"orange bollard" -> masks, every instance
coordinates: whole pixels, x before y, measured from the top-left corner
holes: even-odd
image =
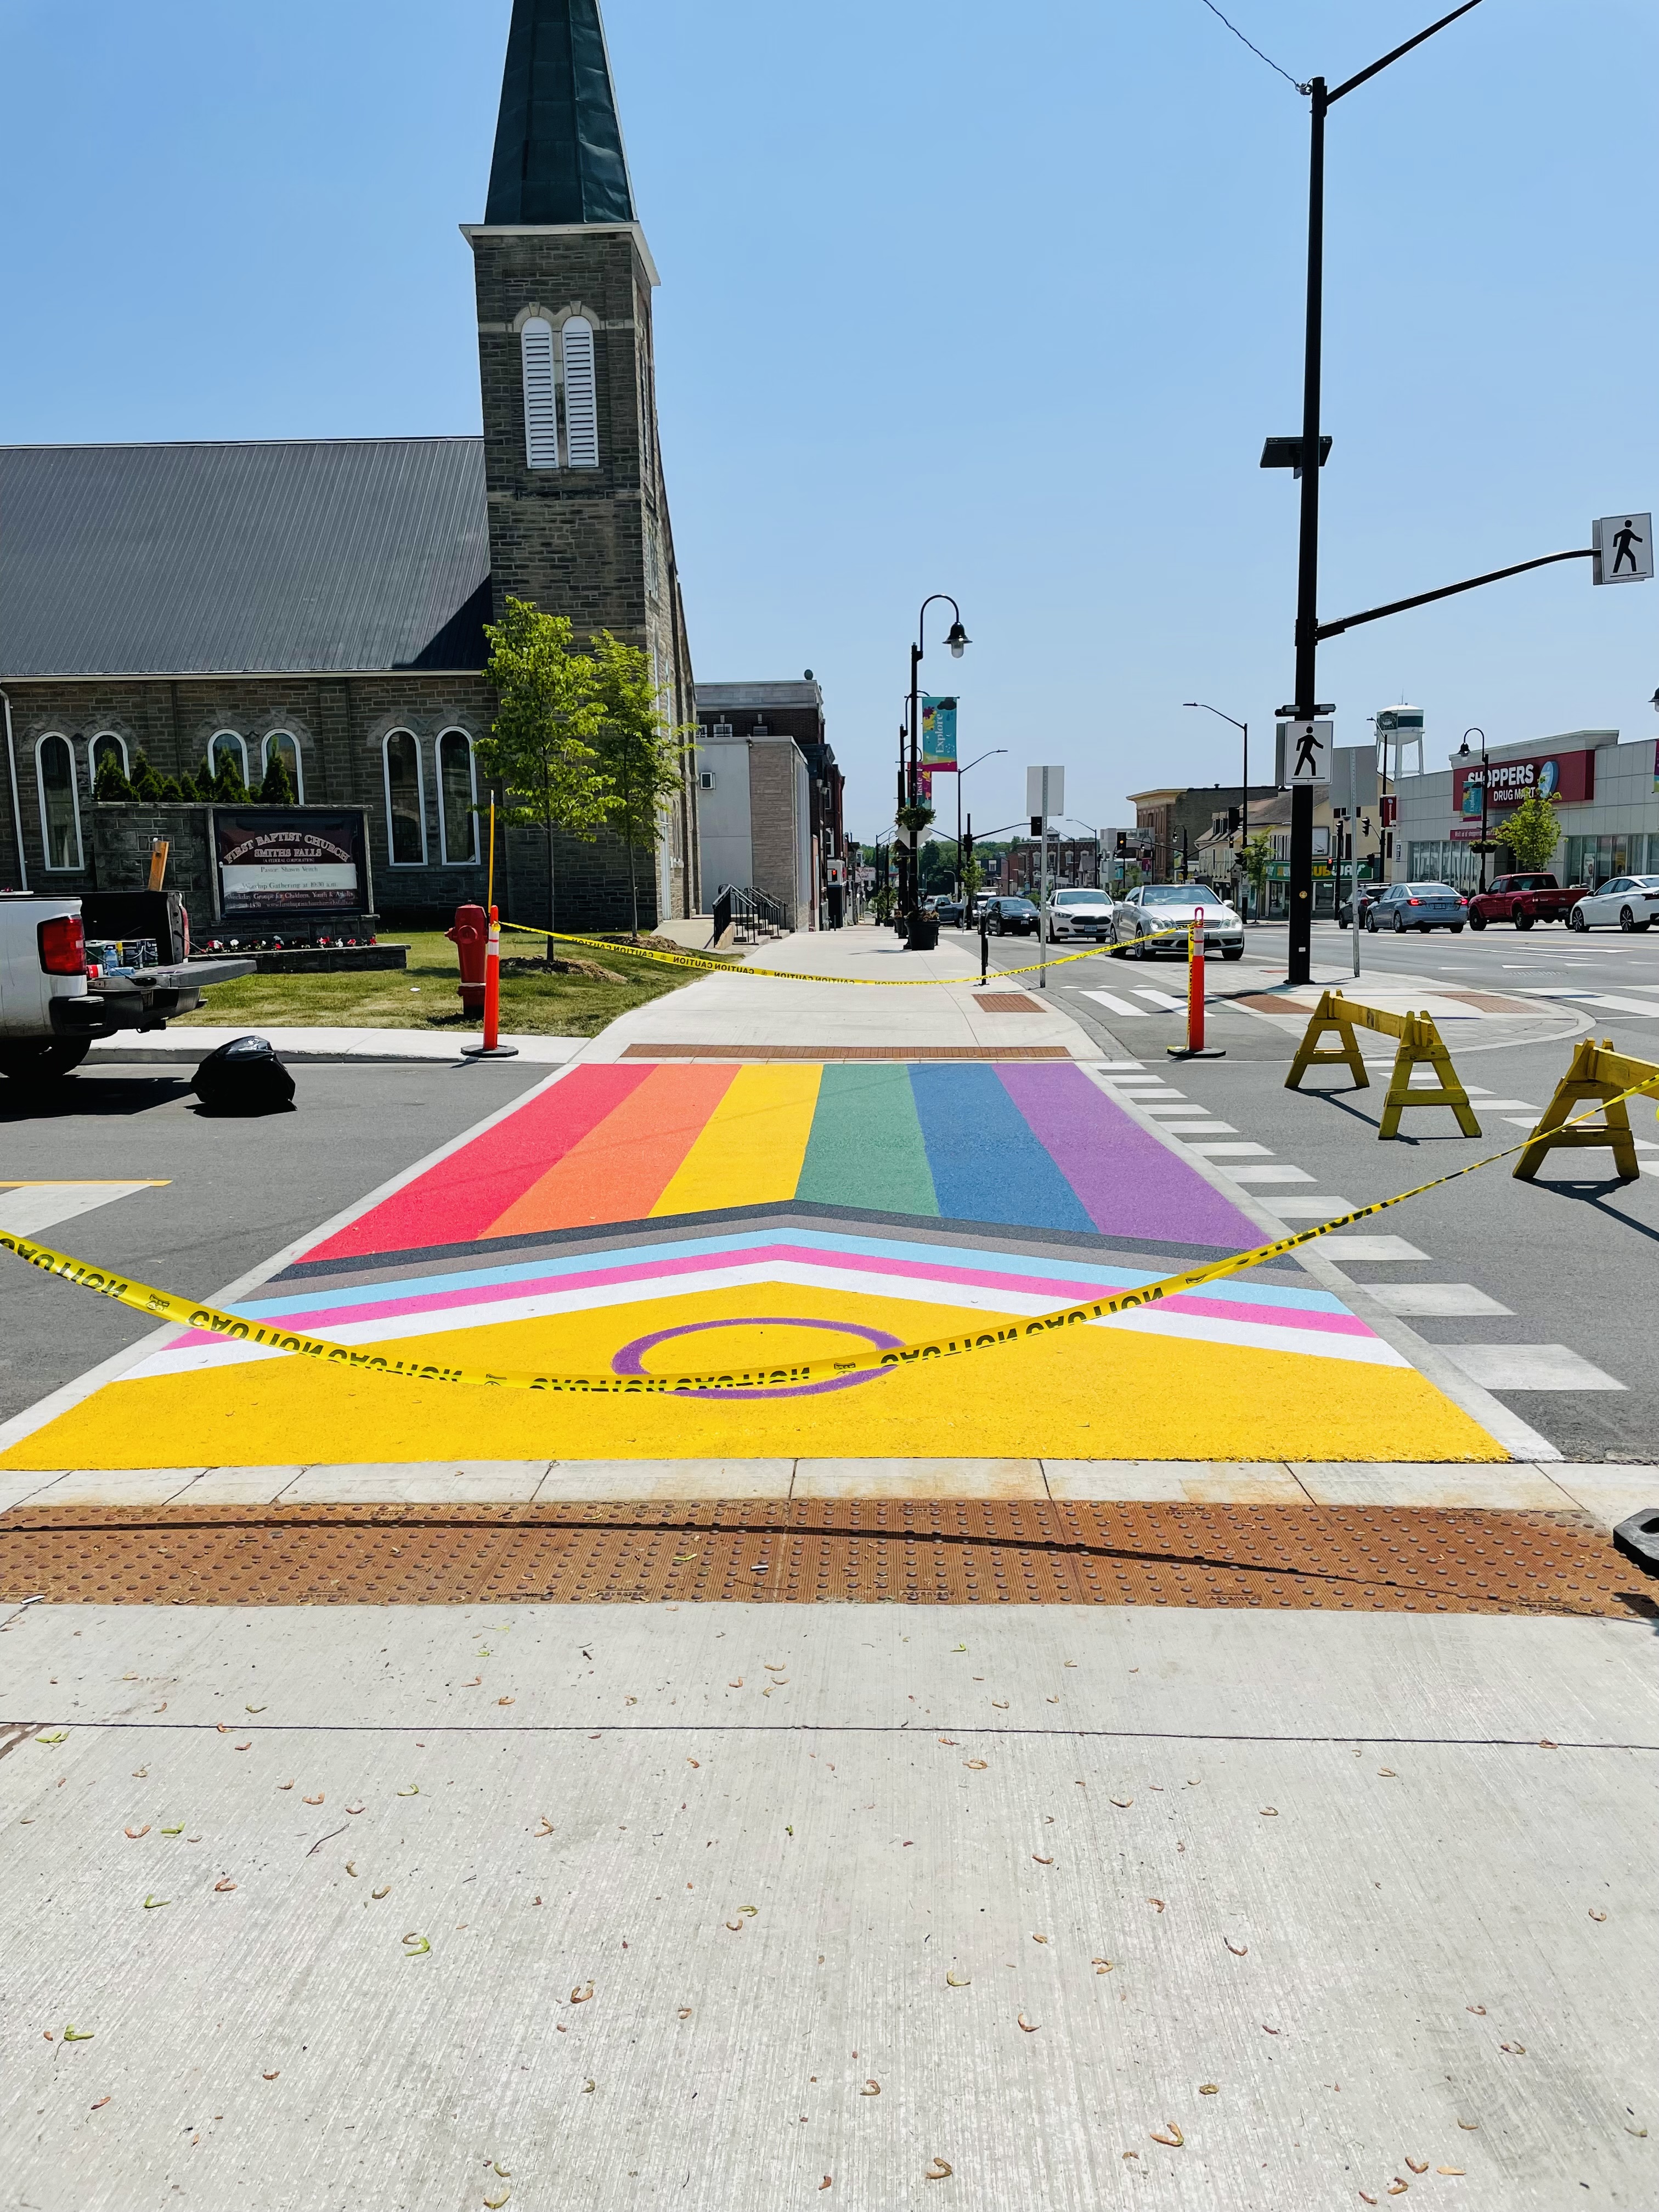
[[[1205,988],[1204,908],[1199,905],[1188,932],[1188,1034],[1185,1046],[1166,1046],[1168,1055],[1179,1059],[1224,1056],[1224,1048],[1206,1047],[1205,1041]]]
[[[489,908],[488,939],[485,949],[485,967],[483,1044],[464,1048],[464,1057],[517,1057],[517,1048],[499,1043],[500,924],[497,908],[493,905]]]

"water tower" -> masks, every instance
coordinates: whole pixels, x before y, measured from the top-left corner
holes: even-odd
[[[1421,775],[1425,771],[1423,753],[1425,715],[1421,708],[1402,704],[1379,709],[1374,718],[1379,775],[1397,784],[1403,774]],[[1404,757],[1408,750],[1415,750],[1415,762],[1410,771],[1406,770]]]

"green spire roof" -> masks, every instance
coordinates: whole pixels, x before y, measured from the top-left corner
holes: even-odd
[[[503,226],[632,222],[635,212],[598,0],[514,0],[485,222]]]

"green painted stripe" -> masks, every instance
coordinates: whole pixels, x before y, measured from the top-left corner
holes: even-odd
[[[939,1207],[907,1069],[903,1065],[826,1065],[797,1194],[804,1200],[914,1215],[938,1216]]]

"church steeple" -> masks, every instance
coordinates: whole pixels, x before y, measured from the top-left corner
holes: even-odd
[[[537,226],[632,223],[635,211],[598,0],[514,0],[485,218],[488,226]]]

